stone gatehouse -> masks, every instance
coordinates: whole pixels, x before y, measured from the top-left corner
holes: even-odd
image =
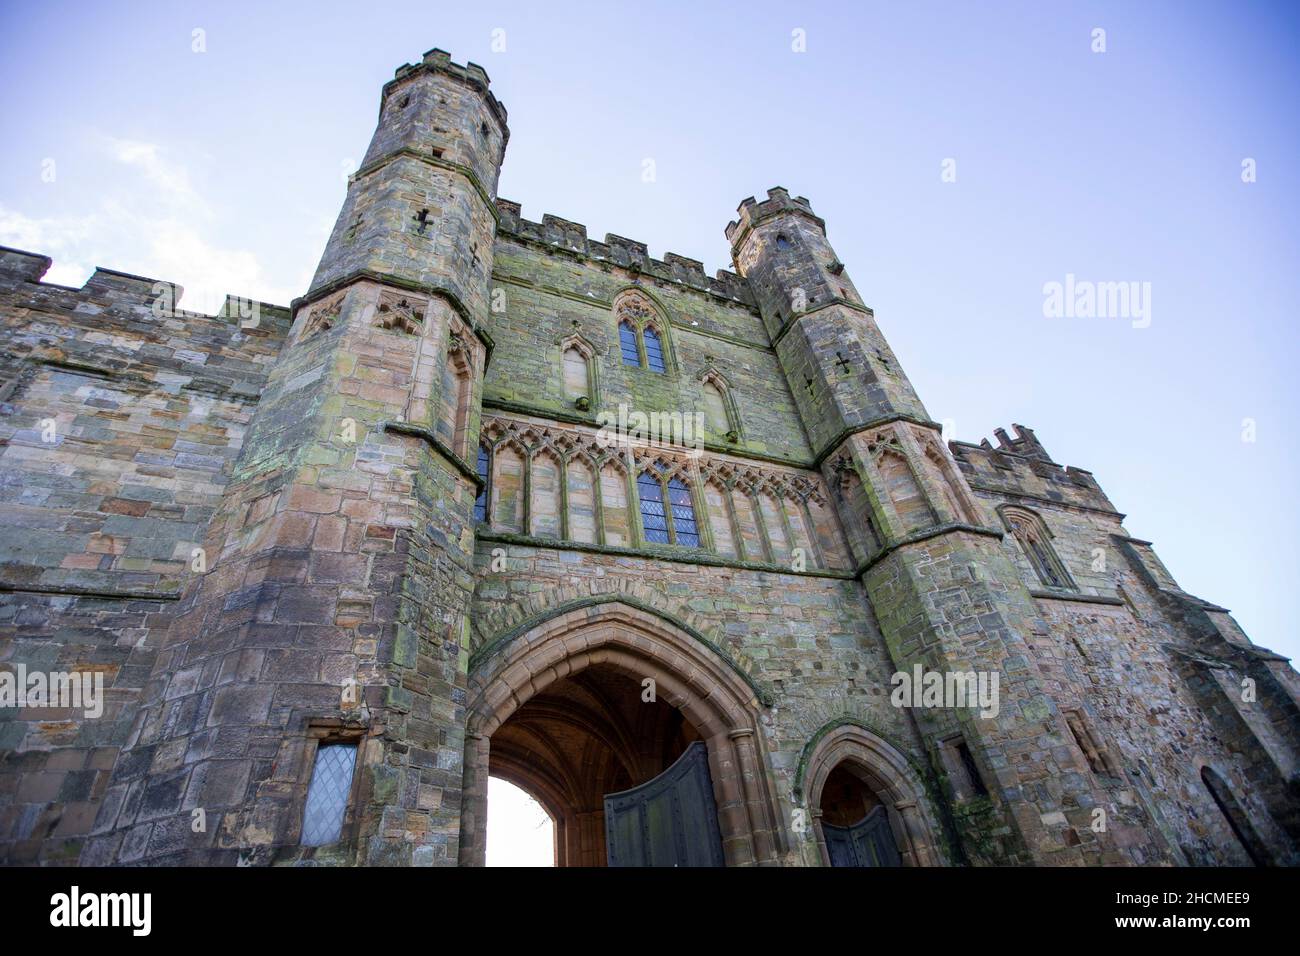
[[[591,240],[582,225],[546,214],[538,223],[495,192],[508,138],[507,115],[482,69],[434,50],[383,87],[378,123],[309,289],[288,307],[233,300],[216,316],[176,311],[173,284],[100,269],[79,290],[41,282],[49,258],[0,249],[0,860],[44,864],[483,864],[489,774],[525,788],[555,820],[557,864],[894,865],[1296,864],[1300,680],[1284,658],[1252,645],[1225,609],[1183,591],[1086,470],[1058,465],[1029,427],[977,445],[943,440],[808,201],[779,188],[743,201],[727,230],[736,269],[707,277],[700,262],[614,235]],[[987,679],[997,706],[981,709],[918,686],[909,706],[897,706],[899,681],[912,675]],[[57,692],[84,681],[101,712]],[[37,675],[46,693],[4,702]]]

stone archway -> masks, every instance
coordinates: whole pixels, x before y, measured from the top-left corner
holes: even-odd
[[[859,724],[847,720],[824,727],[804,749],[796,782],[796,796],[801,798],[809,814],[822,865],[832,865],[821,826],[821,809],[824,791],[832,775],[850,774],[867,786],[885,809],[903,866],[935,866],[943,863],[939,840],[940,829],[927,799],[924,785],[919,775],[898,750],[882,738]]]
[[[620,674],[640,685],[647,677],[654,681],[658,699],[678,710],[707,749],[725,863],[730,866],[776,865],[785,841],[775,813],[768,770],[759,738],[759,699],[751,680],[705,642],[647,609],[612,601],[557,614],[500,645],[471,669],[459,856],[460,865],[482,866],[486,857],[487,779],[493,768],[491,737],[523,707],[555,685],[594,671]],[[522,770],[513,754],[503,768],[503,775],[521,776]]]

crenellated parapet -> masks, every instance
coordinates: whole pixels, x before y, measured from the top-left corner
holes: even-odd
[[[545,213],[540,223],[523,219],[520,203],[498,198],[496,206],[500,216],[498,233],[538,246],[553,254],[567,255],[592,262],[622,267],[637,276],[647,276],[752,307],[754,300],[745,279],[733,272],[720,269],[712,279],[707,276],[701,261],[671,252],[665,254],[662,260],[651,257],[645,243],[608,233],[602,242],[590,239],[585,225]]]
[[[1011,439],[1003,429],[994,430],[999,441],[996,447],[986,439],[979,444],[957,441],[949,441],[949,449],[968,482],[977,493],[1040,501],[1044,503],[1078,507],[1106,512],[1122,519],[1090,471],[1072,466],[1063,466],[1053,461],[1032,430],[1018,424],[1013,426],[1017,436]]]
[[[177,283],[98,267],[79,289],[41,281],[53,262],[48,256],[0,246],[0,298],[9,308],[5,322],[7,378],[20,378],[41,366],[118,379],[133,389],[196,390],[256,403],[271,363],[276,359],[290,327],[288,308],[228,294],[212,315],[178,308],[184,289]]]
[[[737,219],[729,222],[725,230],[726,237],[736,249],[743,244],[749,232],[765,221],[777,217],[792,215],[800,217],[811,224],[825,236],[825,222],[813,213],[810,202],[806,197],[791,197],[784,187],[776,186],[767,191],[768,199],[759,203],[752,195],[741,202],[737,210]]]
[[[450,77],[471,88],[484,97],[491,111],[499,120],[504,129],[507,124],[508,116],[506,108],[490,91],[490,78],[482,66],[469,61],[463,66],[452,62],[449,52],[435,48],[424,53],[420,64],[404,64],[395,70],[394,79],[385,85],[383,92],[385,99],[395,87],[414,75],[440,73]]]

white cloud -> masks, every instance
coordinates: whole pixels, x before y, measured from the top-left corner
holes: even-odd
[[[118,162],[139,169],[148,181],[155,189],[159,199],[168,204],[178,207],[185,207],[189,212],[210,216],[212,212],[211,208],[196,191],[192,184],[188,169],[165,158],[157,144],[109,137],[105,141],[107,152]]]
[[[44,281],[81,287],[96,265],[177,283],[185,290],[178,305],[187,310],[211,314],[221,307],[227,293],[283,305],[305,290],[301,275],[291,276],[296,286],[287,285],[267,275],[257,253],[247,248],[225,246],[206,237],[217,233],[220,217],[196,188],[188,167],[171,159],[163,148],[155,143],[101,137],[98,145],[106,163],[103,180],[111,184],[93,209],[84,215],[37,218],[0,204],[0,243],[49,256],[55,260]]]

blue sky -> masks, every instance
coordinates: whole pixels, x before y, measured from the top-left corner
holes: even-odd
[[[227,291],[283,303],[304,291],[376,118],[380,88],[397,66],[436,46],[485,66],[510,113],[511,137],[499,191],[537,221],[547,212],[648,243],[654,256],[670,251],[704,260],[707,270],[730,265],[723,230],[740,200],[778,184],[808,198],[934,418],[953,420],[955,437],[974,442],[1015,421],[1031,426],[1059,462],[1091,469],[1138,537],[1149,538],[1184,588],[1231,608],[1256,643],[1300,655],[1290,606],[1298,575],[1294,424],[1297,396],[1294,323],[1300,294],[1297,201],[1300,5],[1287,3],[530,4],[398,3],[45,4],[4,2],[0,7],[0,134],[0,242],[53,255],[52,281],[79,285],[96,265],[182,282],[188,307],[210,312]],[[1150,326],[1119,318],[1044,318],[1043,285],[1072,274],[1083,280],[1150,282]],[[1106,30],[1106,52],[1092,52],[1094,28]],[[1257,182],[1241,181],[1245,158],[1256,161]],[[641,181],[644,159],[655,160],[656,182]],[[956,182],[941,181],[944,160],[955,160]],[[805,31],[806,53],[792,51],[793,30]],[[493,30],[504,30],[505,51],[493,52]],[[1243,441],[1243,419],[1254,421],[1255,441]],[[201,28],[206,52],[194,52],[193,30]]]

